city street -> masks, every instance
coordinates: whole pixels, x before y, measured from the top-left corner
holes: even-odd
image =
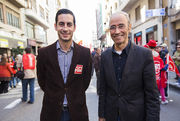
[[[22,103],[20,99],[21,97],[21,87],[19,84],[16,89],[11,89],[8,94],[1,94],[0,97],[0,121],[39,121],[39,117],[42,104],[43,93],[39,88],[37,83],[35,88],[36,92],[35,103],[33,104]],[[180,90],[174,89],[175,88],[170,88],[169,99],[169,103],[166,105],[161,105],[161,114],[160,116],[161,120],[159,121],[179,121],[180,107]],[[90,121],[98,121],[98,115],[97,111],[98,105],[98,97],[96,93],[96,79],[95,74],[92,78],[92,80],[90,85],[86,93],[87,93],[87,102],[89,113],[89,115]]]

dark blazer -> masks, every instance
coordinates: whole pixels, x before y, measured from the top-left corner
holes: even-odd
[[[152,52],[146,48],[140,47],[131,43],[131,45],[122,76],[122,80],[120,82],[120,86],[118,89],[118,83],[116,80],[113,63],[112,54],[112,48],[109,49],[102,53],[101,58],[101,69],[100,73],[101,77],[100,84],[99,107],[99,117],[102,117],[106,119],[106,121],[117,121],[118,111],[120,116],[121,121],[159,121],[160,104],[159,101],[159,94],[156,83],[154,64],[152,54]]]
[[[74,44],[73,55],[71,64],[66,84],[64,84],[63,76],[62,76],[59,65],[58,60],[56,45],[56,41],[54,44],[38,50],[37,63],[37,70],[38,82],[41,88],[44,92],[44,95],[42,109],[40,119],[40,121],[60,121],[61,111],[62,113],[62,107],[64,99],[64,95],[66,94],[68,102],[69,110],[72,121],[89,121],[88,117],[88,113],[86,103],[86,97],[85,92],[89,85],[91,77],[91,71],[92,63],[91,59],[90,50],[75,43]],[[83,65],[83,67],[82,74],[75,74],[75,69],[78,65]]]

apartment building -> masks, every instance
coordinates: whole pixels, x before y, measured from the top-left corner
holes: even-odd
[[[49,29],[47,31],[47,41],[48,45],[53,43],[58,39],[57,30],[56,32],[54,27],[55,21],[55,17],[58,10],[62,8],[67,8],[69,7],[68,2],[68,0],[51,0],[51,2],[49,2],[49,10],[50,10],[49,14],[49,18],[51,18],[49,21]]]
[[[27,46],[32,48],[34,54],[37,55],[37,52],[38,48],[42,47],[47,45],[47,29],[49,29],[49,10],[49,0],[25,0],[24,18],[25,24],[25,32],[27,39]]]
[[[166,8],[167,12],[167,14],[164,18],[163,16],[163,25],[164,39],[167,44],[169,48],[170,54],[174,54],[173,53],[176,49],[176,45],[178,40],[180,40],[180,1],[178,0],[163,0],[163,7]]]
[[[108,30],[109,26],[109,21],[110,17],[115,11],[119,10],[119,0],[101,0],[100,4],[99,2],[99,7],[96,12],[97,33],[97,37],[101,42],[101,48],[104,48],[109,47],[113,45],[113,41],[111,40],[110,35]]]
[[[149,42],[148,41],[152,39],[156,41],[158,42],[156,43],[161,43],[164,41],[163,38],[162,18],[162,16],[147,16],[147,10],[158,10],[162,8],[162,0],[120,0],[120,10],[127,12],[129,15],[131,22],[132,25],[131,38],[134,43],[138,45],[144,45]]]
[[[12,51],[13,48],[17,48],[18,47],[22,48],[26,47],[26,39],[24,29],[25,31],[24,25],[22,9],[23,8],[25,7],[25,1],[23,0],[0,0],[0,54],[7,53],[8,55],[9,56],[13,54]]]

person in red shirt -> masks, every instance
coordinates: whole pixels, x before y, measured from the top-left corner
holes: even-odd
[[[157,45],[155,40],[150,40],[148,43],[149,48],[152,50],[153,57],[154,61],[156,76],[156,80],[157,84],[161,97],[161,104],[167,104],[168,102],[165,98],[165,94],[164,89],[166,86],[166,81],[168,80],[165,80],[166,76],[165,78],[165,73],[168,67],[168,64],[164,65],[164,63],[159,54],[156,50],[155,52],[156,45]]]
[[[22,102],[26,102],[28,98],[27,95],[28,97],[28,92],[27,88],[28,90],[28,86],[29,84],[30,96],[29,94],[29,99],[28,103],[31,104],[35,103],[34,102],[34,89],[35,75],[36,77],[35,72],[35,57],[32,53],[31,55],[31,48],[27,48],[29,47],[25,48],[25,54],[24,54],[22,59],[23,63],[24,74],[25,74],[23,79],[22,82],[22,99],[21,97]]]
[[[2,56],[0,63],[0,73],[1,71],[0,76],[0,82],[1,80],[0,87],[0,94],[5,93],[9,92],[8,91],[8,84],[11,79],[11,75],[13,75],[13,72],[11,68],[9,63],[7,63],[7,58],[4,56]]]
[[[13,57],[9,57],[8,59],[8,63],[9,63],[14,75],[16,74],[16,70],[14,68],[15,63],[12,58]],[[12,77],[9,83],[9,85],[12,89],[12,87],[16,88],[16,77]]]

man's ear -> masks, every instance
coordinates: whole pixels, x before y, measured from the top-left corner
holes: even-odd
[[[57,26],[55,22],[54,27],[57,32]]]
[[[132,25],[129,23],[128,29],[130,33]]]
[[[76,25],[74,25],[74,33],[76,29]]]

